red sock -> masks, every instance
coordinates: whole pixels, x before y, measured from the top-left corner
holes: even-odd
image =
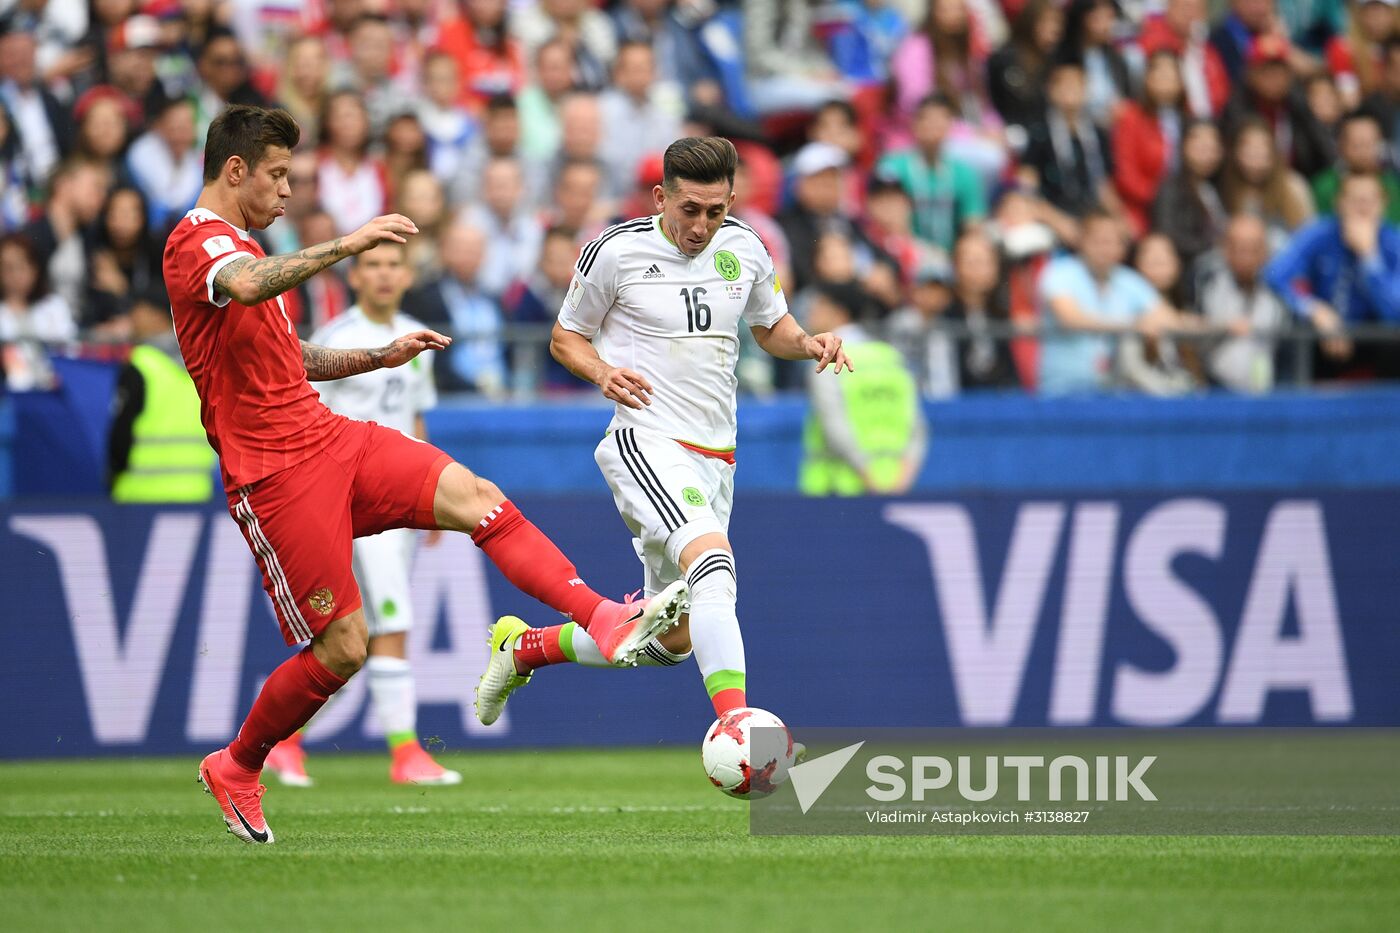
[[[517,662],[517,668],[522,667],[531,669],[571,661],[560,645],[560,635],[565,626],[558,625],[542,628],[532,628],[521,635],[519,646],[514,649],[514,658]]]
[[[549,538],[528,520],[508,499],[486,516],[470,537],[516,588],[564,614],[586,628],[591,615],[604,598],[582,582],[574,566]]]
[[[747,706],[745,691],[737,688],[728,688],[719,691],[711,698],[717,718],[732,710]]]
[[[267,755],[273,746],[297,732],[346,681],[325,667],[308,647],[283,663],[269,676],[255,701],[236,738],[229,746],[229,753],[237,764],[253,772],[261,770]]]

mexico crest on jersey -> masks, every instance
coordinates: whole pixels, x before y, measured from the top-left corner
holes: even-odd
[[[727,281],[733,282],[738,279],[741,273],[741,266],[739,260],[730,250],[720,250],[715,255],[714,261],[717,272]]]

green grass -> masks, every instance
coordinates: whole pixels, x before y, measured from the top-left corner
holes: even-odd
[[[304,791],[272,786],[264,803],[279,842],[271,847],[249,847],[224,832],[215,804],[195,785],[195,760],[138,760],[0,765],[0,930],[321,930],[550,929],[555,930],[1040,929],[1383,929],[1400,913],[1400,839],[1376,837],[749,837],[745,808],[706,786],[692,750],[488,753],[443,757],[467,777],[459,788],[426,789],[390,787],[385,757],[314,755],[311,764],[318,786]]]

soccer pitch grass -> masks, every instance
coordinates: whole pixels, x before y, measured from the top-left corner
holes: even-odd
[[[0,928],[7,930],[353,930],[830,929],[1391,929],[1400,911],[1400,839],[1387,837],[749,837],[745,805],[721,796],[705,783],[695,749],[661,750],[510,752],[443,755],[441,761],[464,772],[462,786],[424,789],[389,786],[385,756],[316,754],[309,763],[318,786],[306,791],[271,785],[264,803],[278,842],[271,847],[250,847],[225,832],[215,805],[195,782],[195,758],[0,764]]]

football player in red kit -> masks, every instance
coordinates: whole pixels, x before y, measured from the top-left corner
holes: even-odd
[[[393,430],[336,415],[323,405],[308,380],[327,380],[406,363],[425,350],[446,348],[451,338],[429,330],[415,331],[379,348],[335,350],[300,342],[280,296],[334,263],[386,242],[401,243],[419,231],[404,215],[379,216],[347,236],[288,255],[268,257],[247,231],[266,227],[284,213],[291,153],[301,130],[286,111],[234,105],[215,118],[207,134],[202,195],[168,238],[162,264],[182,355],[200,396],[203,424],[220,459],[229,507],[255,557],[287,644],[310,643],[270,674],[233,742],[201,761],[198,778],[219,803],[228,830],[249,843],[274,841],[262,811],[260,775],[268,750],[297,730],[358,670],[366,658],[367,628],[352,568],[352,538],[400,527],[465,531],[515,586],[584,625],[608,657],[631,662],[649,638],[678,621],[687,596],[681,587],[640,604],[608,601],[583,583],[571,562],[489,481],[475,475],[435,447]]]

